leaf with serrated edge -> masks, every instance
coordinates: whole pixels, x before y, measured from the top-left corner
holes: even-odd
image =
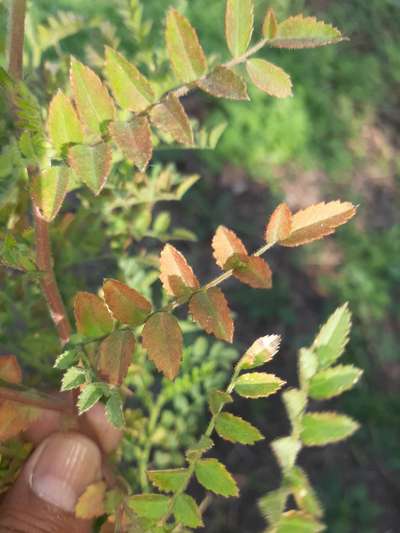
[[[147,117],[138,116],[134,118],[129,122],[117,121],[110,123],[109,130],[112,138],[128,160],[132,161],[136,165],[140,171],[144,172],[152,156],[153,149],[150,126]]]
[[[87,411],[93,407],[102,397],[106,389],[106,385],[102,383],[92,383],[85,385],[79,396],[77,404],[79,415]]]
[[[260,289],[268,289],[272,287],[272,272],[267,262],[260,257],[253,256],[234,255],[226,264],[226,268],[233,267],[233,276],[243,283],[248,285],[253,288]]]
[[[86,292],[78,292],[74,299],[74,312],[78,333],[87,337],[100,337],[109,334],[113,328],[113,319],[107,307],[102,299],[96,295]]]
[[[239,417],[227,412],[220,413],[216,420],[215,428],[219,436],[224,439],[233,442],[237,442],[246,445],[251,445],[260,440],[264,440],[264,437],[256,427]]]
[[[202,527],[204,526],[201,515],[201,512],[194,499],[190,496],[186,494],[181,494],[177,496],[175,501],[173,511],[175,518],[176,522],[188,527],[195,528]]]
[[[121,385],[127,373],[130,366],[135,348],[135,339],[133,335],[130,331],[117,331],[111,333],[100,345],[98,361],[97,367],[100,375],[106,382],[115,385]]]
[[[55,149],[60,152],[64,145],[72,143],[81,143],[83,139],[82,127],[74,107],[70,99],[60,90],[59,90],[50,102],[47,126],[50,139]]]
[[[318,361],[317,357],[314,352],[310,350],[305,348],[301,348],[299,352],[298,363],[299,380],[302,389],[307,388],[309,383],[310,379],[314,376],[318,369]]]
[[[125,422],[123,407],[123,398],[118,390],[113,390],[105,405],[105,410],[106,416],[109,422],[117,428],[124,428]]]
[[[75,517],[83,519],[92,519],[100,516],[105,513],[104,504],[106,489],[106,485],[104,481],[99,481],[88,486],[79,498],[75,508]]]
[[[316,351],[320,368],[327,368],[336,361],[342,355],[349,340],[349,336],[351,328],[351,313],[346,302],[345,304],[337,309],[329,318],[326,323],[322,326],[313,343],[312,349]]]
[[[248,370],[256,368],[263,365],[271,360],[279,350],[281,339],[280,335],[267,335],[259,338],[250,346],[241,359],[238,364],[239,368]]]
[[[249,255],[244,244],[234,232],[225,226],[219,226],[217,229],[212,241],[213,254],[217,264],[223,269],[224,269],[227,262],[233,255],[238,254],[246,256]]]
[[[294,498],[298,507],[302,510],[318,518],[320,518],[323,514],[321,504],[312,486],[311,485],[307,475],[302,468],[296,466],[287,474],[286,478],[291,489]]]
[[[202,455],[211,449],[214,445],[213,441],[208,437],[202,436],[199,442],[198,442],[186,451],[186,456],[189,462],[198,459],[200,455]]]
[[[305,17],[302,14],[290,17],[278,25],[277,32],[274,38],[268,44],[273,47],[294,49],[307,48],[312,48],[337,43],[343,40],[341,32],[336,28],[322,21],[317,20],[315,17]]]
[[[62,166],[52,167],[44,170],[40,173],[34,176],[31,183],[31,193],[33,201],[40,211],[42,218],[48,222],[53,221],[60,209],[68,191],[73,172],[68,167]]]
[[[254,17],[254,9],[252,0],[227,0],[225,18],[225,34],[229,50],[234,57],[238,57],[246,52],[250,42],[253,31]]]
[[[121,108],[138,113],[142,112],[154,103],[155,97],[153,90],[149,82],[134,65],[130,63],[118,52],[110,47],[105,46],[106,56],[104,71],[112,90],[114,97]]]
[[[69,164],[75,172],[78,178],[84,182],[92,191],[96,196],[100,193],[104,186],[111,169],[112,159],[112,152],[110,144],[102,142],[93,146],[87,145],[76,145],[70,148],[68,152],[68,160]]]
[[[296,461],[298,455],[301,449],[301,442],[293,436],[287,436],[275,440],[271,443],[271,447],[282,470],[286,473],[292,469]]]
[[[292,222],[291,221],[292,215],[290,210],[286,203],[281,203],[275,210],[271,216],[267,225],[265,233],[265,238],[266,242],[270,244],[278,242],[285,239],[290,236]]]
[[[267,39],[272,39],[276,36],[278,29],[278,25],[276,16],[275,11],[271,8],[269,8],[263,22],[262,31],[263,37]]]
[[[231,343],[233,339],[234,325],[230,313],[229,307],[225,297],[221,289],[216,286],[207,290],[203,290],[194,294],[190,299],[189,308],[190,313],[196,321],[206,332],[214,335],[218,338]]]
[[[195,290],[199,288],[199,282],[192,269],[183,255],[183,254],[170,244],[166,244],[161,253],[160,258],[160,279],[167,294],[178,297],[182,295],[186,288]],[[183,287],[179,287],[174,281],[176,278],[182,282]]]
[[[277,392],[285,383],[285,382],[273,374],[255,372],[243,374],[235,381],[235,392],[241,396],[248,398],[256,398],[267,397]]]
[[[233,399],[231,395],[227,392],[213,389],[210,393],[208,400],[211,413],[215,415],[219,413],[224,405],[228,403],[232,403]]]
[[[303,425],[301,437],[303,442],[306,446],[322,446],[340,441],[349,437],[359,428],[359,424],[348,416],[339,414],[332,412],[325,412],[321,413],[308,413],[303,416]]]
[[[358,382],[362,375],[362,370],[351,365],[340,365],[317,372],[310,381],[309,396],[312,398],[318,400],[329,399],[339,395],[348,390],[349,390]]]
[[[158,489],[163,492],[170,492],[174,493],[179,491],[187,480],[188,478],[188,470],[183,468],[176,468],[178,469],[157,470],[153,470],[147,471],[147,475],[152,484]]]
[[[179,143],[192,146],[194,142],[193,133],[188,117],[180,101],[175,95],[171,93],[160,103],[153,107],[150,113],[150,118],[153,124],[163,132],[169,135]]]
[[[208,490],[226,497],[231,496],[237,497],[239,495],[239,491],[235,481],[224,465],[216,459],[202,459],[196,464],[195,471],[196,478],[200,484]]]
[[[268,95],[279,98],[286,98],[292,96],[292,84],[290,76],[281,68],[263,59],[251,59],[246,62],[246,68],[250,78],[257,88],[267,93]]]
[[[85,383],[86,379],[86,371],[82,368],[73,366],[67,369],[63,376],[61,383],[61,391],[67,391],[76,388]]]
[[[286,488],[281,487],[277,490],[271,491],[261,498],[258,502],[258,506],[261,512],[271,525],[276,524],[279,520],[286,506],[287,499],[290,493]]]
[[[273,533],[319,533],[326,529],[324,525],[317,521],[310,515],[301,511],[289,511],[283,514],[279,522],[273,530]]]
[[[184,16],[174,9],[170,9],[167,16],[166,25],[166,42],[169,58],[177,78],[185,83],[189,83],[202,77],[205,73],[207,69],[207,61],[203,50],[199,42],[197,34],[195,30]]]
[[[311,206],[296,213],[292,216],[292,225],[291,232],[288,238],[280,242],[281,246],[293,247],[308,243],[322,238],[335,232],[336,228],[348,222],[356,213],[356,209],[354,205],[349,202],[342,202],[338,200],[327,203],[323,202]]]
[[[101,127],[104,122],[114,119],[115,114],[115,108],[112,100],[107,90],[95,72],[72,57],[70,75],[72,91],[80,119],[86,126],[88,133],[101,134]]]
[[[163,372],[166,377],[171,380],[175,378],[179,371],[183,349],[183,340],[182,333],[176,318],[168,313],[164,312],[158,312],[150,317],[146,322],[143,331],[143,346],[148,353],[149,358],[151,359],[159,371]]]
[[[301,420],[306,408],[308,400],[307,399],[307,394],[302,390],[294,388],[285,391],[282,395],[286,410],[294,431],[298,431]]]
[[[0,357],[0,379],[15,384],[20,384],[22,381],[22,371],[17,359],[14,355],[4,355]]]
[[[168,496],[159,494],[140,494],[129,497],[127,501],[128,505],[138,516],[152,520],[160,520],[168,511],[170,499]]]
[[[217,66],[212,72],[205,77],[196,82],[199,88],[215,97],[236,100],[249,100],[246,83],[243,78],[227,67],[221,66]]]
[[[133,327],[141,325],[146,319],[152,311],[152,306],[150,302],[138,292],[134,289],[117,280],[107,279],[103,285],[104,298],[107,305],[116,320]]]

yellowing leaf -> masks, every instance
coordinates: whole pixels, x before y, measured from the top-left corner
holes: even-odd
[[[322,46],[339,42],[343,40],[341,32],[333,26],[322,21],[318,21],[315,17],[305,17],[302,14],[288,18],[278,25],[277,33],[269,45],[280,48],[289,48],[293,49],[306,48],[312,48]]]
[[[120,107],[138,113],[142,112],[154,103],[155,97],[153,90],[149,82],[134,65],[130,63],[119,53],[106,45],[106,60],[104,70],[114,96]]]
[[[223,293],[218,287],[214,287],[207,290],[203,290],[194,294],[190,300],[189,309],[192,316],[196,321],[207,333],[211,333],[220,339],[228,342],[232,342],[233,338],[234,325],[227,302]]]
[[[100,193],[105,184],[111,169],[112,152],[110,144],[102,142],[93,146],[87,145],[77,145],[70,148],[68,154],[68,160],[70,165],[75,172],[79,179],[83,181],[92,191],[96,196]]]
[[[275,393],[286,383],[273,374],[255,372],[243,374],[235,381],[235,392],[241,396],[248,398],[254,398],[267,397]]]
[[[87,337],[100,337],[109,334],[113,328],[113,319],[107,307],[102,299],[96,295],[86,292],[78,292],[75,297],[74,302],[74,311],[77,328],[80,334]]]
[[[216,97],[237,100],[249,100],[246,83],[243,78],[230,69],[223,66],[217,66],[212,72],[198,81],[197,86],[204,91]]]
[[[225,18],[225,31],[228,47],[231,53],[234,57],[238,57],[246,52],[250,42],[253,31],[254,15],[254,9],[252,0],[227,0]]]
[[[128,371],[129,365],[131,364],[135,347],[135,339],[133,335],[130,331],[117,331],[110,334],[107,338],[103,340],[100,346],[98,362],[98,370],[101,377],[110,384],[117,385],[121,385]]]
[[[292,226],[290,236],[280,242],[282,246],[293,247],[308,243],[322,238],[335,232],[336,228],[346,223],[356,214],[356,208],[349,202],[334,201],[327,203],[323,202],[313,205],[294,214],[292,218]]]
[[[177,468],[179,469],[155,470],[147,471],[147,475],[149,479],[156,488],[163,492],[170,492],[175,493],[181,489],[188,478],[188,470],[183,468]]]
[[[196,32],[187,19],[177,11],[172,8],[168,13],[166,23],[166,43],[169,57],[174,71],[178,79],[186,83],[189,83],[198,79],[204,75],[207,69],[207,62],[202,48],[199,42]]]
[[[272,272],[266,261],[260,257],[254,256],[248,256],[238,255],[232,257],[225,266],[233,268],[233,276],[242,282],[252,287],[252,288],[267,289],[272,287]]]
[[[278,25],[275,12],[272,8],[269,8],[266,15],[264,19],[262,30],[262,31],[264,38],[268,39],[272,39],[276,36],[278,29]]]
[[[281,337],[277,335],[270,335],[261,337],[254,342],[248,349],[239,362],[238,365],[241,369],[253,369],[263,365],[271,360],[279,350],[281,339]]]
[[[172,245],[168,244],[162,250],[160,258],[160,278],[164,288],[167,293],[177,297],[184,296],[188,293],[199,288],[199,283],[192,269],[183,255],[175,248]]]
[[[292,84],[290,76],[281,68],[263,59],[249,59],[246,63],[246,68],[250,78],[255,85],[261,90],[272,96],[279,98],[286,98],[292,95]]]
[[[348,416],[339,414],[332,412],[328,412],[316,413],[315,412],[305,414],[302,422],[303,426],[301,436],[303,443],[307,446],[321,446],[340,441],[349,437],[359,428],[359,424]]]
[[[125,324],[135,327],[143,323],[151,312],[152,306],[150,302],[134,289],[117,280],[107,279],[103,286],[104,298],[115,319]]]
[[[75,514],[77,518],[86,519],[92,519],[100,516],[105,513],[104,502],[106,491],[106,485],[104,481],[99,481],[88,486],[81,496],[79,498],[75,508]]]
[[[0,441],[4,441],[14,437],[21,432],[26,430],[40,415],[42,411],[39,409],[35,408],[19,403],[7,400],[0,401]]]
[[[47,125],[50,139],[55,149],[59,152],[66,145],[72,143],[82,143],[83,137],[82,128],[75,110],[69,98],[59,89],[58,91],[51,101],[49,108],[48,120]]]
[[[0,357],[0,379],[14,384],[20,384],[22,380],[22,371],[17,359],[14,355],[5,355]]]
[[[248,253],[243,243],[232,230],[229,229],[224,226],[219,226],[213,238],[212,242],[213,254],[216,261],[219,266],[224,269],[227,262],[233,255],[238,254],[247,256]]]
[[[158,370],[162,372],[169,379],[174,379],[178,374],[181,362],[183,347],[183,340],[182,333],[176,318],[170,314],[165,312],[158,312],[150,317],[145,324],[143,331],[143,346],[148,353],[149,358],[153,361]]]
[[[351,365],[339,365],[317,372],[312,378],[310,382],[309,395],[312,398],[317,400],[328,399],[337,396],[350,389],[358,382],[362,375],[362,370]]]
[[[72,57],[70,75],[73,94],[79,116],[81,120],[87,128],[88,133],[95,134],[100,134],[103,123],[112,120],[115,115],[115,110],[113,102],[107,90],[95,72]]]
[[[216,420],[216,424],[215,428],[219,436],[231,442],[238,442],[247,445],[251,445],[260,440],[265,439],[258,429],[248,422],[230,413],[224,412],[219,414]]]
[[[164,133],[168,134],[175,140],[180,143],[188,145],[194,145],[193,132],[187,115],[182,105],[177,97],[171,93],[151,110],[150,114],[151,122]]]
[[[195,473],[198,482],[208,490],[226,497],[231,496],[239,496],[239,491],[235,481],[224,465],[215,459],[202,459],[196,464]]]
[[[271,216],[266,228],[265,235],[265,239],[267,243],[271,244],[286,239],[290,235],[292,223],[292,215],[290,210],[286,203],[281,203],[275,210]]]
[[[126,158],[132,161],[138,167],[140,171],[144,172],[152,156],[153,148],[151,134],[148,118],[139,116],[129,122],[115,121],[110,124],[109,129],[111,136]]]
[[[44,170],[33,178],[31,185],[31,194],[35,205],[39,208],[42,218],[48,222],[53,221],[60,209],[67,193],[72,177],[72,170],[65,166],[54,166]]]

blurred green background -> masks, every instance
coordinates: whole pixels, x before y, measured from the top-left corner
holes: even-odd
[[[284,198],[294,210],[322,200],[348,199],[359,206],[357,220],[340,230],[334,238],[295,251],[275,250],[270,257],[276,280],[272,292],[250,291],[233,283],[229,287],[230,301],[238,315],[237,336],[239,345],[246,345],[259,335],[276,332],[284,336],[283,350],[275,370],[293,384],[296,349],[310,340],[319,325],[337,305],[349,300],[355,321],[347,358],[366,370],[361,386],[331,406],[348,413],[360,421],[363,427],[350,442],[322,450],[310,450],[302,456],[325,504],[330,533],[398,531],[400,520],[400,388],[399,318],[400,280],[400,139],[400,42],[398,38],[400,0],[257,0],[257,32],[267,7],[273,7],[280,18],[301,12],[318,16],[340,28],[351,40],[329,48],[293,52],[265,50],[264,55],[290,72],[295,86],[294,98],[281,101],[251,90],[252,103],[214,101],[201,94],[190,96],[184,103],[193,115],[210,128],[222,122],[229,123],[215,151],[168,151],[156,153],[155,162],[175,160],[179,171],[200,174],[202,178],[177,206],[168,205],[173,220],[196,234],[199,242],[182,245],[197,271],[207,277],[215,273],[208,244],[216,226],[222,223],[234,229],[256,247],[268,213]],[[56,86],[65,84],[65,67],[70,52],[96,67],[101,60],[103,43],[115,45],[154,78],[165,76],[165,51],[163,47],[163,16],[171,4],[185,12],[197,29],[206,52],[222,62],[228,58],[223,31],[223,0],[144,0],[141,13],[136,1],[37,0],[31,3],[28,29],[27,76],[46,102]],[[277,470],[265,443],[251,450],[228,447],[221,442],[216,451],[229,459],[229,468],[245,478],[241,502],[218,501],[211,507],[207,531],[221,533],[225,531],[245,533],[260,530],[262,523],[255,506],[255,497],[276,485]],[[104,246],[102,229],[93,222],[91,235],[80,234],[80,251],[94,257],[102,252],[108,259],[94,264],[95,272],[82,275],[95,289],[101,278],[115,268],[115,258]],[[267,406],[256,403],[247,414],[273,437],[286,432],[279,401]],[[11,344],[4,332],[16,327],[0,310],[0,340],[7,348]],[[1,302],[8,306],[13,298],[13,282],[7,280]],[[75,14],[51,27],[48,19],[61,11]],[[19,313],[36,312],[37,294],[30,306]],[[42,341],[32,334],[28,346],[39,345]],[[67,275],[61,277],[65,293],[69,295]],[[4,36],[5,22],[3,1],[1,23]],[[21,349],[22,339],[12,339]],[[246,403],[238,410],[251,408]]]

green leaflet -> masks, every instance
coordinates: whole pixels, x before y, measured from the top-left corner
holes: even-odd
[[[311,516],[301,511],[289,511],[283,515],[279,522],[274,529],[273,528],[274,533],[318,533],[324,530],[325,528],[321,523],[317,521]]]
[[[351,314],[347,303],[335,311],[321,328],[313,343],[312,349],[317,352],[319,368],[327,368],[337,360],[343,353],[349,339],[349,335],[351,327]]]
[[[198,482],[208,490],[226,497],[231,496],[238,496],[239,491],[235,481],[224,465],[216,459],[202,459],[196,464],[195,473]]]
[[[246,68],[250,78],[256,87],[270,95],[279,98],[286,98],[292,95],[292,84],[290,76],[281,68],[263,59],[249,59],[246,63]]]
[[[192,497],[186,494],[180,494],[176,499],[174,505],[173,511],[176,521],[181,524],[188,527],[194,528],[203,527],[204,525],[202,519],[200,510],[195,501]]]
[[[247,373],[240,376],[235,383],[235,392],[241,396],[248,398],[265,398],[275,393],[283,386],[285,382],[273,374],[255,372],[251,373]]]
[[[294,465],[296,461],[298,455],[301,449],[301,443],[296,437],[292,436],[287,436],[275,440],[271,443],[271,447],[282,470],[285,472],[289,471]]]
[[[67,350],[58,356],[54,364],[54,368],[60,369],[62,370],[67,369],[76,362],[79,358],[79,351],[78,351],[74,349],[70,349],[72,350]]]
[[[181,489],[188,477],[188,473],[187,469],[181,468],[176,469],[160,470],[152,470],[147,472],[147,476],[154,486],[158,488],[161,492],[170,492],[174,493]]]
[[[111,423],[113,425],[118,428],[122,428],[125,424],[123,409],[123,399],[121,395],[118,390],[113,390],[109,398],[106,403],[105,410],[107,418]]]
[[[64,146],[72,143],[77,144],[83,142],[83,136],[82,127],[71,101],[60,89],[51,101],[49,108],[48,122],[47,123],[50,139],[55,149],[60,153]]]
[[[67,391],[76,388],[85,383],[87,373],[83,368],[75,367],[70,367],[64,374],[61,384],[61,391]]]
[[[210,410],[213,415],[217,414],[225,404],[234,402],[232,396],[228,393],[224,391],[212,390],[209,395],[209,404]]]
[[[47,222],[53,221],[61,208],[66,195],[68,191],[73,178],[73,173],[70,168],[63,166],[54,166],[44,170],[33,178],[31,185],[31,194],[36,207],[39,208],[41,215]]]
[[[140,517],[147,518],[153,520],[158,520],[166,514],[168,510],[170,500],[168,496],[157,494],[142,494],[131,496],[128,500],[128,506]]]
[[[225,34],[229,50],[234,57],[238,57],[246,52],[250,42],[253,31],[254,17],[254,9],[252,0],[227,0],[225,18]]]
[[[318,400],[328,399],[337,396],[350,389],[358,382],[362,375],[362,370],[351,365],[339,365],[321,371],[314,375],[310,382],[309,394],[311,398]]]
[[[113,326],[113,319],[107,307],[102,299],[96,295],[86,292],[78,292],[75,297],[74,302],[74,312],[78,333],[86,337],[100,337],[111,333]]]
[[[230,413],[222,413],[218,415],[215,428],[219,436],[231,442],[238,442],[242,444],[252,444],[264,438],[258,429],[248,422]]]
[[[321,413],[308,413],[303,416],[303,424],[301,436],[303,443],[307,446],[321,446],[343,440],[350,436],[359,428],[359,424],[348,416],[339,414],[332,412],[325,412]]]
[[[313,48],[335,43],[342,41],[343,37],[339,30],[327,23],[318,20],[314,17],[305,17],[302,14],[290,17],[278,25],[275,34],[268,44],[273,47],[282,48],[298,49],[303,48]]]
[[[78,405],[79,415],[87,411],[97,403],[108,389],[103,383],[91,383],[86,385],[80,394],[78,400],[77,407]]]
[[[102,142],[93,146],[87,145],[77,145],[70,148],[68,152],[68,157],[69,163],[80,180],[86,184],[96,196],[100,193],[104,186],[111,169],[112,157],[112,151],[109,143]]]
[[[323,511],[318,498],[306,474],[302,468],[296,466],[287,474],[286,479],[291,489],[297,505],[300,509],[320,519],[324,512]]]
[[[289,490],[285,488],[281,488],[274,491],[269,492],[259,500],[258,505],[261,511],[264,516],[269,522],[272,525],[278,522],[285,508],[288,496],[289,496]]]

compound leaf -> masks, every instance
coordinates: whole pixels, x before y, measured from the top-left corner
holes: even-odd
[[[125,324],[135,327],[141,325],[151,313],[152,307],[151,303],[138,292],[134,289],[117,280],[107,279],[103,285],[104,298],[109,308],[115,319]]]
[[[239,491],[236,482],[223,464],[216,459],[203,459],[198,461],[195,468],[195,474],[199,483],[208,490],[226,497],[231,496],[239,496]]]
[[[308,413],[304,415],[302,423],[303,427],[301,436],[302,440],[306,446],[322,446],[343,440],[350,436],[359,428],[359,424],[348,416],[339,414],[332,412],[325,412],[321,413]]]
[[[111,136],[126,158],[134,163],[138,167],[140,171],[144,172],[152,156],[153,149],[150,126],[147,117],[138,116],[134,118],[129,122],[117,121],[110,123],[109,129]]]
[[[263,59],[256,59],[249,59],[246,63],[246,68],[249,76],[255,86],[269,95],[279,98],[286,98],[292,95],[292,84],[290,76],[281,68]]]
[[[113,328],[113,319],[107,307],[102,299],[96,295],[86,292],[78,292],[74,299],[74,312],[78,333],[86,337],[100,337],[109,334]]]
[[[227,301],[221,289],[216,286],[206,290],[202,290],[196,293],[190,298],[189,309],[192,316],[196,321],[206,332],[214,335],[218,338],[232,343],[233,337],[234,325],[230,313]]]
[[[265,439],[258,429],[248,422],[230,413],[224,412],[218,415],[215,428],[219,436],[231,442],[237,442],[246,445],[251,445],[260,440]]]
[[[70,148],[68,152],[68,160],[70,165],[77,175],[92,191],[96,196],[100,193],[104,186],[111,169],[112,157],[112,151],[109,143],[102,142],[93,146],[87,145],[76,145]]]
[[[117,331],[111,333],[107,338],[102,341],[99,351],[98,365],[98,370],[101,377],[107,382],[113,385],[121,385],[128,371],[129,365],[131,364],[133,355],[135,348],[135,339],[133,335],[130,331]]]
[[[234,72],[233,70],[223,66],[217,66],[211,73],[197,82],[197,86],[204,91],[215,97],[236,100],[249,100],[246,83],[243,78]]]
[[[267,397],[275,393],[283,386],[285,382],[273,374],[255,372],[243,374],[235,381],[235,392],[241,396],[248,398],[256,398]]]
[[[227,0],[225,18],[225,34],[228,47],[233,57],[237,57],[245,53],[248,49],[253,31],[254,17],[254,8],[252,0]]]

